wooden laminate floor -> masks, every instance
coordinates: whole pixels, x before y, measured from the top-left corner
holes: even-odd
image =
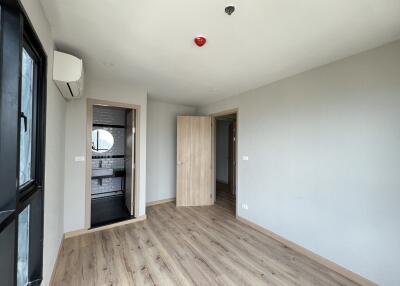
[[[236,199],[232,192],[227,184],[225,184],[217,182],[216,185],[216,204],[221,207],[225,208],[226,211],[232,214],[235,214],[236,210]]]
[[[236,220],[233,214],[221,206],[176,208],[173,202],[161,205],[153,206],[147,209],[148,220],[77,237],[66,239],[57,266],[53,285],[72,285],[76,286],[103,285],[268,285],[272,286],[295,285],[357,285],[340,275],[284,246],[280,243]]]

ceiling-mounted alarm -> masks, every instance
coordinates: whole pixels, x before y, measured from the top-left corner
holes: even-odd
[[[201,36],[199,36],[194,39],[195,44],[199,47],[201,47],[205,45],[207,41],[205,37]]]

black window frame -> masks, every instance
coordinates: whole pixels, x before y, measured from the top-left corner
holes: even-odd
[[[30,204],[29,245],[29,262],[28,267],[29,285],[40,285],[43,274],[43,234],[44,212],[44,186],[45,152],[46,103],[47,93],[47,55],[20,1],[14,0],[0,0],[0,250],[3,254],[0,258],[0,269],[1,285],[17,286],[18,236],[18,215]],[[21,113],[22,52],[24,48],[34,60],[35,64],[33,94],[32,103],[33,107],[32,120],[32,152],[31,169],[32,179],[20,186],[19,181],[20,145]]]

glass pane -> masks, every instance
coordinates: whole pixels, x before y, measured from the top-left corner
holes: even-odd
[[[18,221],[18,252],[17,275],[17,286],[23,286],[28,285],[29,279],[28,275],[28,271],[29,243],[29,222],[30,206],[28,206],[19,214]]]
[[[112,134],[108,131],[106,130],[99,129],[92,131],[92,149],[94,152],[103,153],[108,151],[113,147],[114,143],[114,138]]]
[[[32,129],[33,107],[33,90],[34,68],[34,62],[32,58],[25,49],[23,49],[22,56],[22,67],[21,90],[21,117],[20,140],[20,163],[19,180],[19,184],[22,185],[32,179],[31,165],[32,153]]]

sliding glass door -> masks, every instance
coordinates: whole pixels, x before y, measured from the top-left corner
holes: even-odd
[[[46,104],[46,54],[25,13],[18,1],[8,0],[0,0],[0,280],[0,284],[10,286],[40,285],[42,278],[43,244],[43,213],[44,183],[45,118]]]

